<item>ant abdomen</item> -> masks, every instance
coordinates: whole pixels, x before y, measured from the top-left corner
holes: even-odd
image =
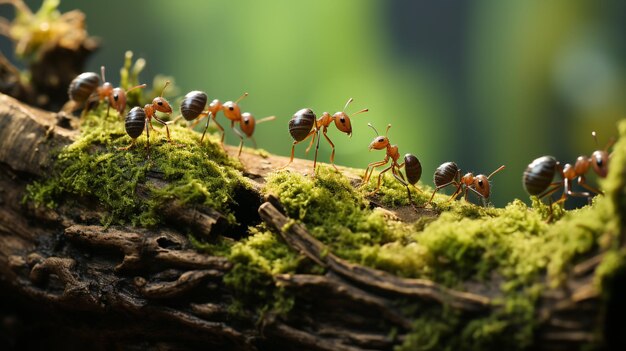
[[[138,138],[142,133],[145,127],[146,115],[144,109],[138,106],[131,109],[126,116],[125,121],[125,128],[128,135],[133,139]]]
[[[180,109],[182,115],[187,121],[191,121],[195,119],[204,112],[204,109],[208,100],[208,97],[206,93],[201,91],[192,91],[186,94],[181,104]]]
[[[455,162],[445,162],[438,167],[435,171],[433,178],[434,183],[436,187],[444,185],[449,183],[453,181],[459,172],[459,168]]]
[[[316,116],[314,112],[309,108],[305,108],[296,112],[290,120],[289,123],[289,132],[293,139],[297,141],[301,141],[305,139],[309,134],[314,126],[316,121]]]
[[[557,160],[551,156],[542,156],[531,162],[523,173],[523,186],[530,195],[538,195],[544,192],[551,184],[555,174],[557,165]]]
[[[404,157],[405,167],[405,171],[407,179],[410,184],[414,185],[420,180],[422,173],[422,167],[420,162],[418,158],[411,154],[406,154]]]
[[[72,80],[69,86],[68,91],[68,95],[71,100],[81,104],[87,101],[91,95],[95,92],[98,87],[100,83],[100,78],[96,73],[90,72],[84,72],[79,75]]]

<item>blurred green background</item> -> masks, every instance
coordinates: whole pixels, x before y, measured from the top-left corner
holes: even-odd
[[[257,126],[255,136],[259,146],[275,154],[288,155],[292,142],[286,125],[295,110],[310,106],[317,114],[340,111],[349,96],[355,99],[348,113],[367,107],[371,111],[354,117],[351,140],[332,125],[328,135],[336,143],[336,164],[362,168],[385,157],[383,151],[366,151],[374,133],[366,126],[369,121],[382,132],[390,122],[389,140],[398,145],[401,153],[414,153],[421,161],[424,170],[422,181],[431,186],[434,169],[444,161],[456,161],[462,170],[488,174],[502,164],[508,167],[492,179],[492,202],[499,207],[517,197],[529,202],[521,184],[522,173],[528,163],[538,156],[549,154],[564,162],[573,162],[579,154],[590,154],[596,147],[590,131],[597,130],[602,148],[609,138],[617,135],[616,121],[626,116],[626,1],[475,1],[345,0],[133,1],[123,0],[95,1],[63,0],[61,11],[79,8],[86,13],[89,33],[102,39],[102,47],[91,59],[86,70],[97,71],[100,65],[106,65],[111,83],[118,84],[117,71],[123,62],[124,51],[129,50],[148,61],[141,80],[151,82],[156,73],[174,76],[182,94],[195,89],[206,91],[211,99],[232,100],[249,91],[249,97],[241,102],[242,109],[260,117],[276,115],[278,120]],[[322,139],[319,160],[328,162],[331,148]],[[235,145],[239,139],[228,130],[226,142]],[[296,156],[304,157],[305,142],[297,147]],[[4,5],[1,12],[9,17],[13,10]],[[28,1],[36,9],[41,1]],[[227,126],[223,114],[217,118]]]

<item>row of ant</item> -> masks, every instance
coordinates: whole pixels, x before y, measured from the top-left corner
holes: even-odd
[[[557,202],[564,202],[568,196],[591,197],[602,192],[586,183],[585,175],[591,167],[599,177],[606,177],[609,158],[608,150],[614,141],[610,141],[603,150],[596,150],[590,157],[580,156],[574,165],[568,164],[562,166],[553,156],[544,156],[536,159],[528,165],[523,175],[523,185],[528,193],[543,198],[553,194],[563,186],[563,194]],[[250,112],[242,113],[238,103],[249,94],[245,93],[236,100],[222,103],[217,98],[207,105],[209,96],[203,91],[190,91],[183,99],[180,107],[181,115],[173,121],[181,117],[196,126],[203,117],[207,118],[200,142],[202,143],[211,120],[222,133],[221,142],[223,146],[225,130],[216,119],[218,112],[222,111],[225,117],[231,121],[231,127],[241,140],[238,155],[241,155],[245,135],[256,144],[252,136],[257,123],[273,120],[276,116],[270,116],[257,121]],[[330,163],[338,171],[334,163],[335,146],[327,134],[328,128],[333,122],[338,130],[351,136],[352,132],[350,116],[344,111],[353,100],[349,98],[342,111],[332,114],[324,111],[319,120],[310,108],[299,109],[289,121],[289,132],[293,139],[290,161],[280,169],[285,168],[293,162],[296,144],[311,138],[309,145],[305,151],[308,152],[317,138],[313,167],[315,171],[320,140],[323,135],[332,148]],[[376,193],[380,188],[383,174],[391,170],[393,177],[405,187],[412,207],[417,208],[412,199],[409,184],[419,191],[415,184],[421,179],[422,167],[418,158],[411,154],[405,154],[403,163],[398,163],[400,156],[397,145],[392,145],[387,136],[391,124],[387,126],[385,136],[380,136],[375,128],[368,123],[377,135],[370,144],[369,149],[386,150],[385,159],[368,164],[361,185],[367,184],[375,168],[387,165],[391,159],[391,165],[381,171],[378,177],[377,186],[369,195]],[[85,110],[104,100],[108,100],[108,108],[113,107],[121,117],[126,107],[126,92],[138,88],[144,88],[146,84],[137,85],[125,91],[122,87],[113,88],[112,84],[105,80],[105,68],[101,67],[102,86],[97,74],[90,72],[82,73],[71,82],[68,92],[71,101],[75,104],[85,104]],[[440,190],[449,186],[456,188],[448,200],[453,200],[462,194],[466,201],[470,192],[478,196],[486,206],[490,196],[490,178],[506,167],[501,166],[488,175],[468,173],[462,176],[460,168],[453,162],[445,162],[436,169],[433,177],[435,188],[428,202],[420,207],[424,207],[432,203],[435,194]],[[143,107],[134,107],[127,114],[125,120],[125,130],[132,140],[130,145],[121,149],[126,150],[134,146],[136,140],[145,130],[148,138],[147,147],[149,149],[149,131],[154,128],[151,123],[152,118],[166,127],[167,139],[171,143],[168,123],[158,117],[156,111],[171,114],[172,109],[168,101],[163,97],[163,93],[170,82],[166,82],[161,94]],[[579,185],[589,191],[581,192],[572,190],[572,182],[576,178]],[[562,180],[556,182],[552,181],[555,175],[559,175]],[[354,115],[369,111],[363,109],[353,114]],[[401,172],[401,168],[405,168],[406,178]],[[241,132],[234,127],[238,122]],[[597,142],[595,131],[593,135]]]
[[[289,163],[281,168],[286,167],[293,162],[296,145],[310,137],[311,141],[305,152],[309,152],[317,135],[317,141],[313,167],[315,171],[319,143],[322,134],[331,146],[332,150],[330,158],[331,165],[337,170],[334,162],[335,146],[326,133],[333,120],[338,130],[351,136],[352,130],[350,116],[344,112],[353,99],[349,99],[345,105],[343,110],[332,115],[325,111],[318,120],[313,110],[307,108],[297,111],[289,121],[289,132],[294,140]],[[393,177],[406,188],[409,202],[413,208],[417,208],[411,196],[409,184],[419,190],[415,185],[420,180],[422,172],[422,167],[418,158],[412,154],[408,153],[404,156],[404,162],[399,163],[400,153],[397,145],[392,145],[387,136],[391,123],[387,127],[385,136],[380,136],[377,130],[372,125],[368,123],[377,135],[370,144],[369,150],[386,150],[385,158],[381,161],[370,163],[367,167],[361,185],[362,186],[368,183],[375,168],[387,165],[391,159],[391,165],[380,171],[375,189],[368,195],[376,193],[380,188],[383,175],[391,170]],[[467,201],[469,190],[481,198],[485,205],[490,196],[489,178],[506,167],[502,166],[488,176],[469,173],[461,177],[461,171],[454,162],[448,162],[441,165],[435,172],[434,179],[436,188],[428,202],[420,207],[424,207],[432,203],[435,193],[444,188],[451,185],[456,186],[456,190],[450,198],[452,200],[462,193]],[[354,115],[368,111],[368,109],[363,109],[353,114]],[[405,167],[406,179],[401,171]]]
[[[223,146],[225,132],[224,128],[217,122],[216,117],[219,111],[223,111],[224,115],[231,121],[231,127],[241,140],[240,142],[238,156],[240,156],[243,148],[244,136],[251,139],[256,148],[256,143],[253,137],[256,124],[261,123],[275,119],[275,116],[269,116],[257,121],[251,113],[247,112],[242,113],[238,103],[249,94],[245,93],[235,101],[228,101],[223,104],[216,98],[207,106],[208,98],[206,93],[201,91],[191,91],[184,97],[180,107],[181,115],[173,120],[171,124],[181,117],[190,122],[193,121],[190,127],[195,127],[203,117],[208,117],[200,142],[202,143],[211,120],[213,120],[222,134],[221,141]],[[108,102],[107,117],[112,106],[121,115],[125,111],[128,91],[138,88],[144,88],[147,84],[142,84],[126,90],[120,87],[114,88],[105,78],[105,69],[102,65],[101,70],[102,85],[100,85],[100,78],[96,73],[86,72],[79,75],[71,82],[68,91],[68,95],[73,107],[84,105],[84,112],[105,100]],[[132,140],[130,145],[121,149],[126,150],[134,146],[136,140],[145,130],[148,138],[147,147],[149,149],[149,131],[154,129],[151,123],[152,119],[165,126],[167,134],[167,140],[171,142],[168,123],[157,116],[156,111],[168,114],[173,112],[170,104],[162,95],[168,85],[169,81],[165,85],[160,95],[152,100],[151,104],[146,104],[143,108],[138,106],[131,109],[125,117],[125,130]],[[238,122],[241,132],[234,127]]]

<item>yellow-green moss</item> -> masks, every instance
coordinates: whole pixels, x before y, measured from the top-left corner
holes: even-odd
[[[516,199],[503,208],[483,207],[461,201],[447,201],[447,195],[437,195],[433,207],[442,212],[437,219],[422,220],[415,224],[406,224],[387,220],[380,214],[370,209],[364,196],[375,187],[374,181],[361,189],[354,189],[344,177],[322,167],[314,179],[287,172],[278,172],[269,178],[265,191],[279,197],[289,216],[304,224],[312,234],[329,247],[331,251],[346,259],[406,277],[425,278],[462,290],[465,281],[491,283],[492,279],[502,280],[501,289],[502,299],[496,302],[495,313],[462,326],[447,312],[433,308],[423,308],[415,322],[414,329],[400,349],[448,349],[488,349],[495,347],[510,349],[522,349],[531,343],[535,320],[535,303],[542,290],[557,286],[565,280],[573,266],[601,248],[605,250],[617,247],[622,209],[626,208],[626,175],[626,121],[620,127],[622,137],[615,146],[608,179],[601,184],[607,195],[595,197],[592,205],[566,212],[559,204],[548,205],[533,197],[531,207]],[[391,177],[386,177],[375,201],[392,206],[407,205],[406,189]],[[609,252],[597,272],[599,281],[626,267],[623,251]],[[418,204],[425,202],[430,194],[413,193]],[[540,279],[547,274],[547,280]]]
[[[249,236],[236,243],[226,246],[221,245],[196,243],[201,250],[215,254],[224,254],[233,265],[233,269],[226,274],[223,281],[233,293],[236,299],[232,301],[230,312],[236,314],[252,309],[262,314],[267,312],[276,313],[287,313],[293,305],[293,298],[275,285],[273,278],[275,274],[293,273],[299,270],[304,258],[294,252],[263,225],[259,225],[256,229],[251,227]],[[307,269],[308,273],[315,272],[315,269]]]
[[[164,128],[157,127],[158,133],[151,132],[150,150],[146,150],[146,140],[145,133],[137,139],[137,145],[126,152],[117,148],[129,145],[131,140],[125,133],[123,121],[114,110],[106,118],[106,107],[102,103],[100,108],[85,117],[81,126],[82,132],[78,140],[62,150],[58,156],[54,172],[44,181],[29,186],[26,199],[50,206],[60,203],[70,194],[95,199],[106,211],[103,218],[104,224],[129,223],[135,225],[152,226],[161,222],[160,209],[171,201],[176,201],[208,206],[226,214],[231,222],[235,221],[230,208],[234,204],[233,193],[236,188],[249,186],[238,171],[241,166],[226,155],[217,142],[206,142],[200,145],[198,134],[182,127],[170,126],[174,144],[166,142]],[[168,183],[164,187],[148,182],[149,178],[162,179]],[[138,190],[147,189],[151,194],[149,201],[138,195]]]
[[[493,313],[467,322],[446,306],[416,306],[414,302],[400,301],[397,305],[415,316],[414,329],[397,349],[523,349],[531,344],[536,321],[535,304],[542,290],[557,286],[566,279],[572,267],[600,248],[607,253],[595,275],[598,286],[626,268],[625,253],[619,249],[619,235],[624,223],[623,212],[626,207],[626,122],[620,126],[622,137],[615,145],[608,178],[601,185],[607,195],[595,198],[592,205],[574,211],[566,211],[556,204],[549,206],[533,198],[531,207],[516,199],[503,208],[483,207],[463,201],[448,201],[447,195],[437,195],[433,206],[441,215],[411,223],[388,220],[382,212],[370,209],[366,195],[375,184],[355,189],[346,178],[325,167],[320,167],[315,178],[282,171],[269,175],[264,192],[277,195],[290,217],[302,224],[334,253],[345,259],[405,277],[429,279],[463,291],[465,282],[492,284],[500,281],[500,295]],[[116,117],[105,118],[101,109],[85,118],[83,137],[60,153],[57,170],[47,181],[29,187],[29,199],[50,206],[63,200],[66,193],[97,199],[107,211],[106,223],[126,223],[154,225],[160,222],[159,208],[169,201],[207,205],[229,215],[232,222],[237,221],[231,211],[234,189],[247,185],[240,174],[241,165],[226,155],[216,141],[198,145],[198,134],[182,127],[172,126],[173,139],[182,146],[166,143],[163,132],[151,138],[150,159],[144,148],[146,136],[140,136],[137,147],[127,152],[115,149],[130,142],[123,130],[123,122]],[[295,299],[277,286],[273,276],[284,273],[306,272],[310,274],[321,273],[321,269],[290,249],[262,224],[249,230],[248,236],[235,243],[191,241],[198,249],[228,257],[234,266],[224,280],[234,293],[233,311],[254,310],[261,312],[288,313]],[[406,189],[390,176],[386,178],[375,200],[391,206],[407,205]],[[161,188],[146,183],[149,174],[167,180],[168,186]],[[420,186],[425,193],[412,191],[416,202],[423,203],[430,197],[430,189]],[[144,201],[136,195],[139,185],[145,185],[151,193],[151,201]]]

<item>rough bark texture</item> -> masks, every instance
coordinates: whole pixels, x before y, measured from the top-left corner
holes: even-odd
[[[151,230],[129,227],[101,227],[94,206],[42,210],[22,204],[25,187],[31,181],[45,177],[50,169],[50,156],[77,136],[77,132],[59,126],[68,124],[64,117],[28,107],[7,96],[0,96],[0,342],[10,349],[62,348],[67,349],[189,349],[214,347],[221,350],[289,349],[332,350],[391,349],[402,341],[411,327],[411,319],[393,303],[398,299],[413,299],[428,304],[447,304],[469,319],[488,314],[495,308],[491,301],[499,295],[498,288],[469,285],[465,292],[448,289],[428,280],[400,278],[381,271],[349,263],[332,254],[301,225],[291,223],[281,210],[279,201],[273,197],[263,202],[256,191],[238,195],[246,210],[260,213],[250,221],[265,221],[292,248],[327,270],[325,275],[278,275],[273,283],[292,292],[296,298],[294,308],[285,316],[245,314],[232,315],[227,310],[234,293],[223,284],[222,278],[232,266],[225,258],[199,253],[192,248],[180,224],[208,234],[220,225],[221,215],[210,209],[191,209],[178,205],[169,206],[166,215],[172,224]],[[602,300],[589,282],[601,256],[595,256],[576,267],[574,277],[561,289],[544,292],[540,300],[536,348],[555,350],[573,350],[592,340],[600,318],[616,318],[624,309],[623,304],[615,303],[613,313],[601,314]],[[241,158],[250,179],[262,185],[266,173],[287,162],[286,158],[273,156],[265,158],[245,153]],[[309,173],[311,165],[308,161],[295,160],[294,169]],[[613,336],[613,345],[622,345],[623,336]],[[156,176],[151,181],[162,181]]]

